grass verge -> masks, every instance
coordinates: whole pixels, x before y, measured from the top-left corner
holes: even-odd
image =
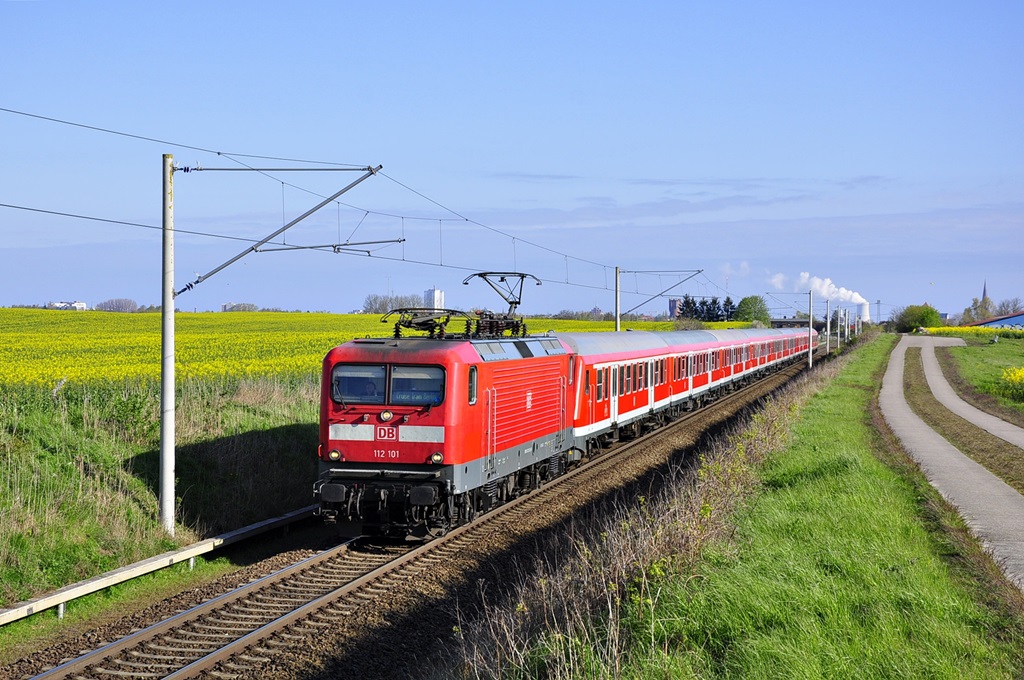
[[[489,609],[481,620],[467,621],[457,632],[457,659],[448,665],[467,677],[979,677],[1019,677],[1024,669],[1024,600],[985,556],[960,521],[898,447],[877,414],[875,399],[895,337],[882,335],[783,393],[720,446],[704,455],[696,478],[683,474],[672,492],[621,512],[598,527],[581,527],[561,544],[570,561],[557,560],[558,568],[524,573],[515,599]]]
[[[0,392],[0,608],[195,540],[291,511],[310,502],[310,486],[316,474],[316,376],[310,377],[187,381],[178,388],[176,476],[178,530],[173,540],[162,531],[158,519],[159,457],[159,388],[149,382],[71,386],[51,392],[15,385]]]
[[[936,346],[935,351],[944,375],[961,398],[977,407],[1020,427],[1024,427],[1024,402],[1008,398],[1004,393],[1005,387],[1001,378],[1004,370],[1024,364],[1024,339],[1007,338],[995,343],[983,342],[973,339],[966,339],[967,345],[960,347],[950,347]]]
[[[651,652],[694,676],[794,677],[1018,677],[1024,665],[1024,628],[1018,618],[1020,598],[999,604],[983,597],[976,584],[1001,578],[997,573],[982,574],[966,552],[982,560],[956,517],[944,512],[932,488],[906,465],[894,470],[876,455],[888,446],[873,428],[870,414],[890,343],[875,343],[863,349],[831,384],[807,403],[793,429],[793,445],[764,465],[762,494],[738,516],[738,541],[706,551],[697,580],[665,582],[660,609],[672,615],[663,621]],[[941,529],[948,522],[952,534]]]

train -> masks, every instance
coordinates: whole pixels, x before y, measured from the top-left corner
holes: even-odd
[[[402,310],[393,337],[354,339],[328,351],[322,363],[318,457],[320,471],[312,489],[318,513],[327,522],[357,523],[363,532],[412,536],[437,536],[495,506],[537,488],[621,439],[636,437],[735,388],[803,358],[817,346],[816,332],[808,328],[597,332],[527,334],[519,321],[481,317],[466,322],[466,332],[450,334],[445,330],[456,310]],[[424,337],[404,337],[401,327],[428,328]]]

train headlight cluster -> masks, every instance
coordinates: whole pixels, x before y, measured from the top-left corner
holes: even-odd
[[[339,461],[343,459],[342,453],[337,449],[332,449],[328,454],[329,459],[333,461]]]
[[[383,422],[387,422],[391,420],[394,416],[393,412],[389,410],[385,410],[380,413],[380,417]]]
[[[444,457],[442,452],[435,452],[430,456],[430,461],[435,464],[440,464],[444,462]]]

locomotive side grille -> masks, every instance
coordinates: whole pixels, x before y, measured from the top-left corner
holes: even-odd
[[[497,450],[509,448],[522,441],[531,439],[539,433],[550,433],[559,429],[561,422],[562,397],[560,387],[561,370],[557,363],[515,362],[508,367],[502,366],[494,371],[494,445]]]

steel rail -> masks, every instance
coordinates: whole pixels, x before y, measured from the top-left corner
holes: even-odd
[[[217,625],[208,625],[209,632],[195,639],[194,646],[205,645],[194,659],[183,663],[167,646],[153,646],[156,655],[141,651],[132,654],[137,671],[97,669],[97,673],[104,676],[162,677],[176,680],[193,677],[236,659],[235,667],[244,668],[263,661],[263,657],[243,656],[250,649],[350,597],[364,596],[353,607],[366,606],[366,593],[389,578],[403,578],[405,569],[415,569],[419,560],[426,562],[459,547],[476,533],[487,530],[506,515],[521,513],[531,505],[548,502],[551,493],[582,476],[596,474],[636,447],[643,446],[653,438],[665,436],[710,412],[706,407],[682,414],[662,427],[613,447],[546,483],[541,488],[517,497],[478,517],[475,521],[456,527],[444,536],[411,549],[350,579],[338,579],[339,585],[322,585],[330,590],[311,597],[294,596],[295,606],[272,620],[247,626],[238,622],[239,614],[227,613],[227,607],[277,584],[283,584],[349,551],[354,539],[207,602],[36,676],[39,680],[72,676],[89,677],[82,673],[132,648],[140,648],[166,634],[218,611],[226,615],[213,622],[227,623],[234,632],[218,632]],[[749,392],[773,377],[789,379],[806,368],[806,364],[792,363],[767,376],[727,394],[720,394],[711,404],[719,409],[749,396]],[[152,664],[167,671],[145,670],[148,656]],[[260,612],[265,613],[269,606],[261,605]],[[369,602],[375,598],[374,592],[369,592]],[[229,638],[224,644],[214,638]],[[314,622],[309,625],[331,625]]]
[[[546,503],[551,493],[579,477],[596,474],[633,449],[645,445],[653,438],[665,436],[702,416],[708,415],[708,409],[701,408],[683,414],[663,427],[609,449],[600,455],[546,483],[538,490],[517,497],[480,516],[473,522],[461,525],[441,537],[419,547],[340,588],[313,601],[220,649],[167,677],[174,680],[195,677],[240,656],[259,643],[300,623],[317,612],[330,607],[344,598],[359,593],[372,584],[390,577],[401,577],[401,569],[411,567],[419,560],[428,560],[437,553],[455,548],[478,532],[487,530],[497,521],[508,515],[521,513],[531,505]],[[794,362],[759,380],[715,399],[713,404],[717,409],[741,400],[766,380],[776,377],[788,380],[805,369],[806,365]],[[248,667],[243,662],[237,667]]]
[[[34,677],[44,679],[67,677],[74,673],[80,673],[128,649],[140,646],[161,636],[239,601],[273,585],[286,582],[287,580],[336,558],[350,550],[351,540],[332,548],[206,602],[104,646],[87,654],[60,665]]]

